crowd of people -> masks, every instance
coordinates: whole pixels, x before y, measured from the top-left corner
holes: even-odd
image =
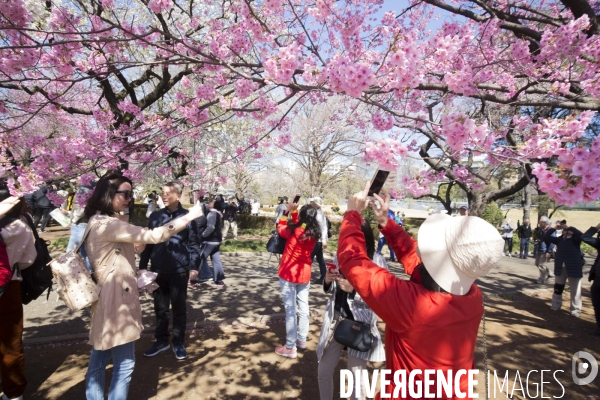
[[[369,200],[366,189],[350,197],[339,234],[338,251],[333,263],[325,263],[323,253],[331,233],[321,197],[310,198],[306,206],[281,198],[274,219],[278,235],[287,241],[277,271],[285,317],[285,342],[274,349],[277,355],[294,359],[307,345],[312,264],[316,257],[320,276],[314,281],[328,298],[317,346],[317,379],[321,400],[333,399],[334,371],[346,349],[349,369],[356,373],[365,369],[367,361],[384,362],[391,371],[433,368],[443,371],[469,369],[474,365],[474,350],[483,310],[482,293],[474,282],[496,266],[502,255],[511,255],[514,226],[506,219],[499,230],[482,219],[468,215],[468,206],[461,207],[460,216],[433,214],[422,223],[416,240],[403,229],[404,218],[389,209],[390,195],[385,191]],[[150,358],[170,349],[178,361],[189,357],[185,348],[187,288],[208,280],[216,288],[224,288],[225,273],[220,258],[220,245],[230,228],[236,238],[239,202],[218,196],[205,203],[198,201],[188,210],[181,206],[182,186],[175,182],[164,183],[161,194],[149,193],[147,198],[157,206],[148,216],[148,227],[129,224],[127,212],[133,201],[133,181],[117,172],[108,172],[93,186],[79,185],[67,213],[71,221],[70,250],[84,242],[80,250],[100,291],[99,300],[92,305],[89,339],[92,348],[86,376],[86,398],[104,399],[106,366],[112,359],[113,371],[107,398],[126,399],[135,363],[135,344],[143,330],[137,280],[149,269],[155,274],[154,309],[156,324],[154,344],[142,353]],[[24,372],[23,333],[23,310],[19,286],[20,272],[33,263],[36,256],[34,237],[35,224],[27,223],[30,210],[26,198],[13,198],[5,186],[0,187],[0,270],[8,264],[9,282],[0,288],[0,374],[5,399],[21,399],[27,383]],[[521,258],[529,258],[529,240],[534,239],[536,265],[541,273],[538,282],[544,283],[551,277],[547,264],[553,256],[555,285],[551,308],[559,311],[566,283],[570,286],[571,314],[577,317],[581,314],[582,241],[600,249],[600,224],[584,233],[562,221],[552,228],[549,219],[543,216],[533,232],[528,221],[518,227]],[[398,260],[411,280],[399,280],[389,270],[380,250],[387,244],[390,248],[391,261]],[[600,333],[600,283],[594,279],[598,257],[591,270],[592,298]],[[380,237],[377,244],[372,226],[360,214],[369,206],[373,211]],[[385,344],[377,327],[377,318],[385,322]],[[342,340],[360,332],[361,345]],[[459,381],[461,390],[466,391],[467,376]],[[75,200],[84,194],[87,199],[84,205]],[[395,389],[394,381],[385,391],[390,395]],[[353,394],[354,398],[364,398],[364,390]]]
[[[566,220],[555,221],[554,227],[548,216],[541,216],[536,228],[532,229],[530,220],[526,219],[519,225],[515,227],[510,219],[503,220],[500,225],[501,235],[505,242],[502,254],[511,258],[513,251],[513,239],[515,231],[519,240],[519,259],[528,259],[530,254],[530,245],[533,241],[532,257],[539,272],[539,276],[535,283],[546,284],[554,277],[553,293],[551,303],[551,310],[558,311],[562,309],[564,288],[569,284],[570,302],[570,314],[574,317],[580,317],[582,308],[581,287],[581,282],[583,278],[583,268],[585,264],[584,254],[581,247],[582,243],[586,243],[595,248],[600,249],[599,235],[600,225],[590,228],[584,233],[572,226],[568,225]],[[598,328],[589,333],[600,337],[600,284],[596,281],[598,258],[589,269],[588,280],[593,283],[591,289],[591,297]]]

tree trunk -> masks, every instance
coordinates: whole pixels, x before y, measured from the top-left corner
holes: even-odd
[[[530,213],[532,198],[531,194],[530,185],[529,184],[522,190],[524,190],[524,194],[523,215],[523,221],[528,220],[530,220]]]
[[[539,196],[538,197],[538,219],[543,216],[548,216],[549,212],[549,210],[552,206],[552,202],[549,200],[547,195],[541,195]]]
[[[487,197],[484,193],[467,193],[467,195],[469,206],[469,215],[474,216],[481,217],[483,213],[488,202]]]

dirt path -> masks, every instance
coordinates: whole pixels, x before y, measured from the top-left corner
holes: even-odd
[[[176,361],[171,352],[164,352],[153,358],[144,358],[142,352],[152,344],[154,319],[151,299],[142,299],[145,333],[136,344],[137,362],[131,385],[130,399],[285,399],[290,398],[312,400],[318,398],[316,347],[321,323],[320,318],[326,298],[314,284],[310,291],[311,321],[308,348],[294,361],[274,355],[273,348],[283,342],[285,327],[275,264],[267,265],[267,255],[246,254],[240,257],[222,256],[227,276],[227,289],[220,291],[204,285],[189,291],[187,347],[190,357],[183,361]],[[505,258],[496,270],[478,284],[486,295],[486,343],[489,370],[497,372],[502,383],[505,371],[509,369],[509,395],[518,369],[523,385],[529,370],[564,370],[556,375],[566,391],[562,399],[600,399],[600,376],[588,386],[576,386],[571,379],[571,358],[575,352],[585,350],[600,360],[600,339],[587,334],[594,326],[588,280],[583,281],[583,311],[580,319],[571,317],[566,310],[554,312],[548,308],[552,285],[535,285],[536,270],[531,261]],[[90,349],[85,340],[87,329],[87,312],[71,313],[53,294],[49,301],[39,299],[25,307],[26,373],[29,381],[25,399],[84,399],[84,380]],[[530,395],[523,396],[517,381],[513,398],[535,398],[536,383],[541,381],[539,373],[531,373],[529,383]],[[544,396],[561,396],[562,389],[548,373],[544,378]],[[476,353],[476,368],[483,369],[483,334],[481,326]],[[478,392],[483,399],[485,377],[480,372]],[[390,270],[403,278],[400,265],[392,262]],[[497,399],[508,398],[498,393]],[[340,375],[336,372],[336,386]]]

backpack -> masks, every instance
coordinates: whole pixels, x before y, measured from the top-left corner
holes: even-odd
[[[52,283],[53,276],[52,271],[48,264],[52,259],[49,253],[47,242],[43,239],[39,237],[36,229],[31,218],[28,214],[24,214],[35,238],[35,246],[37,254],[35,261],[31,266],[21,271],[22,278],[21,287],[22,304],[28,304],[33,300],[37,299],[43,292],[47,290],[47,300],[52,289]]]
[[[11,267],[6,248],[6,244],[0,235],[0,298],[8,285],[12,281],[12,277],[15,269]]]
[[[332,236],[332,226],[330,221],[328,217],[326,215],[325,219],[326,219],[327,230],[327,234],[328,238],[331,238]]]
[[[57,259],[53,260],[50,264],[53,273],[57,279],[57,293],[71,311],[80,310],[91,305],[99,299],[101,287],[95,283],[79,251],[81,247],[84,243],[90,229],[90,224],[89,222],[81,241],[76,248],[63,255]],[[121,246],[120,242],[115,248],[112,260],[113,263],[120,254]],[[104,280],[111,269],[107,265],[104,274]]]

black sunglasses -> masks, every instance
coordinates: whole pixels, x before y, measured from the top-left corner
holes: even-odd
[[[130,200],[132,197],[132,191],[128,190],[124,191],[117,191],[114,193],[122,193],[124,195],[124,199],[126,200]]]

